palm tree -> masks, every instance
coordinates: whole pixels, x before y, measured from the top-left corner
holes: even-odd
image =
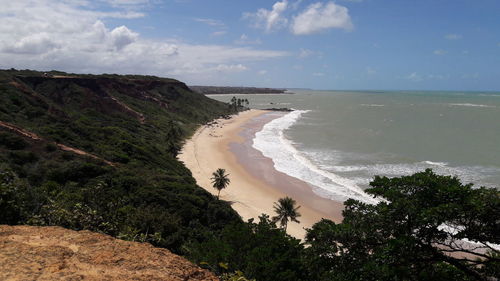
[[[296,219],[302,215],[297,211],[301,206],[296,207],[296,201],[290,197],[286,196],[285,198],[281,198],[276,202],[274,204],[274,209],[277,215],[271,219],[275,222],[279,222],[286,232],[287,227],[288,220],[300,223],[300,221]]]
[[[225,169],[219,168],[214,172],[213,171],[212,176],[211,178],[213,186],[213,187],[217,189],[218,191],[217,199],[219,199],[220,191],[228,186],[230,182],[230,179],[228,178],[229,174],[225,174]]]

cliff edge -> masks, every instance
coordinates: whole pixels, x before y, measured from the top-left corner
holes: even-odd
[[[200,268],[183,258],[176,255],[165,249],[156,248],[146,243],[141,243],[119,240],[106,235],[85,231],[74,231],[58,227],[9,226],[0,224],[0,280],[142,280],[219,280],[210,272]]]

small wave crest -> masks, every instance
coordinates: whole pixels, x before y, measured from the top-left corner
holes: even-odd
[[[439,162],[427,161],[423,161],[423,163],[430,165],[442,167],[444,167],[449,163],[443,162]]]
[[[490,105],[479,104],[465,103],[451,103],[448,105],[453,106],[470,107],[487,108],[496,108],[496,106]]]
[[[355,180],[359,185],[367,187],[374,175],[386,176],[391,177],[396,177],[410,175],[424,170],[430,168],[434,170],[437,174],[456,176],[464,183],[474,183],[478,186],[485,186],[496,187],[498,186],[487,179],[500,173],[500,169],[495,167],[473,166],[462,166],[454,167],[445,162],[421,161],[423,162],[408,163],[388,164],[342,165],[335,165],[325,166],[324,169],[343,175],[356,175],[359,177]]]
[[[335,200],[344,201],[351,198],[367,203],[375,204],[380,201],[365,193],[357,184],[356,181],[342,177],[322,169],[316,165],[294,147],[293,142],[286,138],[283,132],[298,121],[301,115],[309,111],[303,110],[296,110],[272,121],[266,124],[261,131],[256,133],[252,146],[263,153],[263,155],[273,160],[275,169],[291,176],[297,178],[314,186],[314,192],[320,196]]]

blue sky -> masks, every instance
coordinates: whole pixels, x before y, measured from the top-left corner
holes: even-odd
[[[312,0],[251,1],[245,0],[19,0],[0,0],[0,68],[28,68],[42,70],[54,69],[79,73],[120,73],[149,74],[175,78],[190,84],[244,86],[297,87],[320,89],[491,90],[500,92],[500,0],[342,0],[332,1]]]

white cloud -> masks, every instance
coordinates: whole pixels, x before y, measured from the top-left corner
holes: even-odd
[[[439,49],[438,50],[434,50],[433,53],[435,55],[443,55],[447,54],[447,51]]]
[[[406,79],[416,82],[419,82],[423,80],[421,76],[415,72],[411,73],[410,75],[406,76]]]
[[[112,30],[109,34],[112,43],[116,50],[120,50],[137,40],[139,34],[134,32],[133,32],[123,25]]]
[[[238,40],[234,40],[236,41],[233,43],[240,45],[257,45],[262,44],[261,40],[259,39],[257,39],[253,40],[249,38],[246,34],[242,34]]]
[[[312,75],[317,77],[321,77],[325,76],[325,73],[319,72],[314,72],[316,73],[312,73]]]
[[[292,32],[296,35],[306,35],[315,33],[334,28],[344,29],[349,31],[353,29],[353,25],[347,8],[331,2],[325,4],[320,2],[310,5],[305,11],[294,17],[291,27]]]
[[[261,75],[265,75],[269,72],[266,70],[261,70],[257,72],[259,73],[257,74]]]
[[[300,49],[299,58],[306,58],[311,56],[315,54],[315,52],[311,50],[307,49],[302,49],[302,48]]]
[[[212,33],[211,32],[211,36],[222,36],[226,34],[228,32],[226,31],[216,31]]]
[[[462,39],[462,35],[458,34],[447,34],[446,36],[445,34],[445,39],[452,40],[457,40]]]
[[[107,2],[112,5],[142,5],[147,4],[151,1],[147,0],[105,0],[105,2]]]
[[[5,43],[1,51],[8,53],[21,54],[38,54],[46,52],[54,48],[58,47],[57,43],[53,41],[47,33],[40,33],[36,34],[31,34],[21,38],[17,42]]]
[[[290,8],[293,10],[297,10],[300,6],[303,1],[304,0],[298,0],[290,4]]]
[[[194,20],[198,22],[203,23],[210,26],[220,27],[224,27],[225,25],[221,21],[213,19],[205,18],[195,18]]]
[[[241,64],[232,65],[220,64],[213,68],[219,72],[237,72],[246,71],[248,68],[245,66]]]
[[[271,32],[271,31],[285,27],[289,21],[283,16],[283,12],[287,9],[288,5],[288,0],[282,0],[284,1],[277,2],[272,6],[272,10],[263,9],[263,8],[259,9],[256,13],[247,13],[249,12],[243,14],[243,18],[252,20],[253,21],[252,25],[257,28],[263,28],[267,32]]]
[[[152,0],[101,0],[99,1],[104,2],[113,7],[127,9],[138,9],[143,8],[151,4]],[[68,0],[70,1],[75,2],[75,1],[86,2],[85,0]]]
[[[105,12],[92,10],[82,1],[71,0],[59,1],[48,0],[26,1],[0,1],[2,5],[0,12],[0,68],[27,68],[43,70],[57,69],[64,71],[80,73],[132,73],[165,76],[175,75],[177,79],[196,81],[221,77],[216,73],[225,72],[231,73],[248,70],[244,63],[283,57],[291,54],[282,51],[266,50],[259,50],[247,47],[238,47],[219,45],[194,45],[168,39],[146,39],[124,25],[114,28],[107,27],[103,22],[106,18],[127,17],[132,14],[113,10]]]

